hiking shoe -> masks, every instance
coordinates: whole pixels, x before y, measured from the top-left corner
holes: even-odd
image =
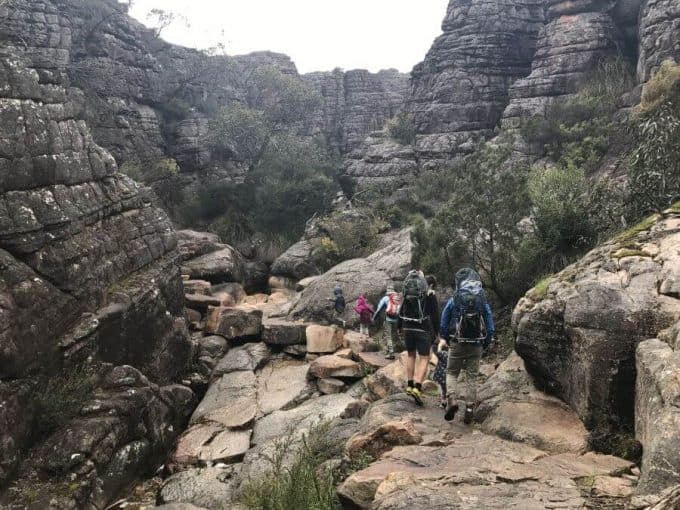
[[[414,387],[411,387],[407,386],[405,391],[407,395],[412,396],[412,393],[414,389]]]
[[[451,421],[454,419],[455,415],[459,409],[459,405],[452,399],[447,400],[447,406],[445,412],[444,417],[446,421]]]
[[[414,387],[410,393],[410,395],[418,406],[424,406],[423,399],[422,400],[423,395],[422,391],[417,388]]]
[[[463,422],[468,425],[472,423],[473,419],[473,409],[472,405],[468,404],[467,403],[465,410],[465,412]]]
[[[385,359],[390,360],[394,360],[395,358],[395,357],[394,353],[388,353],[385,355]]]
[[[447,407],[447,401],[445,400],[441,400],[440,403],[440,407],[444,409]]]

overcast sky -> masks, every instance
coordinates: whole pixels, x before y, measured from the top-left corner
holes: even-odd
[[[260,50],[270,50],[285,53],[292,57],[301,72],[329,70],[338,67],[345,69],[364,68],[373,71],[392,67],[408,73],[422,59],[435,38],[440,34],[448,0],[136,0],[130,14],[148,25],[147,14],[152,8],[159,8],[186,16],[189,25],[177,22],[163,33],[163,38],[174,43],[200,48],[210,48],[221,42],[225,44],[227,53],[233,55]]]

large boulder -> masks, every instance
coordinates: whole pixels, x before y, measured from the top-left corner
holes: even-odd
[[[677,248],[680,244],[680,214],[671,213],[662,219],[646,222],[589,253],[580,261],[551,278],[549,282],[529,292],[515,309],[513,321],[517,332],[516,349],[539,388],[557,395],[572,407],[589,428],[604,426],[632,426],[634,411],[635,373],[635,350],[640,341],[653,338],[680,317],[680,303],[673,292],[668,292],[680,268]]]
[[[343,317],[349,325],[357,322],[357,317],[353,310],[353,303],[361,293],[365,294],[371,302],[376,303],[384,293],[388,283],[402,281],[412,266],[414,246],[410,229],[404,229],[390,236],[385,247],[366,258],[348,260],[337,265],[310,283],[302,292],[300,298],[291,311],[292,317],[315,321],[333,322],[334,314],[332,304],[329,300],[333,295],[334,288],[338,285],[342,287],[347,304]]]
[[[199,468],[186,470],[172,476],[165,481],[160,491],[158,498],[158,503],[187,503],[211,510],[227,510],[233,508],[232,500],[237,488],[238,474],[241,466],[237,466]]]
[[[257,394],[257,378],[253,372],[245,370],[226,374],[211,385],[203,399],[194,412],[191,419],[191,424],[214,422],[229,428],[244,428],[252,423],[258,413]]]
[[[207,333],[219,335],[231,341],[252,340],[260,338],[262,330],[262,318],[263,314],[261,310],[246,306],[236,308],[222,307],[215,307],[209,306],[205,330]]]
[[[344,332],[339,328],[332,326],[309,325],[306,329],[306,334],[305,332],[307,352],[316,354],[333,353],[342,347],[344,342]]]
[[[635,395],[636,437],[643,445],[642,472],[637,491],[642,494],[656,494],[669,487],[680,484],[680,409],[680,352],[661,340],[650,340],[641,343],[637,349],[637,381]]]
[[[313,360],[309,368],[309,375],[313,377],[321,379],[328,378],[352,378],[356,379],[361,378],[363,374],[363,370],[360,364],[352,360],[333,355],[326,355]]]
[[[215,234],[190,230],[177,230],[178,246],[183,261],[194,259],[201,256],[221,249],[225,246],[220,241],[219,237]]]
[[[227,245],[223,245],[221,249],[200,256],[189,260],[185,261],[183,266],[191,279],[207,280],[213,283],[238,282],[243,282],[246,274],[245,267],[245,260],[235,249]]]
[[[312,255],[316,245],[311,240],[303,239],[290,247],[280,256],[275,260],[271,267],[270,271],[272,275],[290,277],[299,280],[318,274],[318,270],[312,261]]]

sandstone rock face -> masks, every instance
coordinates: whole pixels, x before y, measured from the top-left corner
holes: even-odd
[[[608,4],[598,2],[584,2],[580,9],[575,7],[573,2],[549,2],[552,4],[548,12],[548,23],[541,29],[530,74],[514,83],[510,89],[510,101],[504,115],[506,125],[514,125],[520,120],[543,114],[545,110],[557,97],[576,92],[587,74],[598,66],[599,61],[608,57],[615,57],[623,45],[621,35],[613,20],[607,11]]]
[[[44,445],[53,467],[45,467],[44,479],[79,468],[86,456],[97,459],[89,481],[75,497],[81,505],[88,499],[103,507],[124,486],[162,457],[178,430],[189,402],[176,400],[171,386],[157,387],[178,377],[188,365],[191,346],[183,317],[183,301],[176,236],[166,215],[154,205],[152,193],[118,172],[114,157],[97,143],[86,119],[86,95],[71,86],[80,55],[73,44],[82,27],[72,21],[63,2],[21,0],[0,6],[0,118],[0,143],[2,155],[0,186],[0,373],[3,385],[17,386],[16,399],[24,399],[25,378],[76,365],[89,358],[115,365],[130,365],[144,372],[130,388],[139,398],[128,398],[108,386],[102,390],[102,406],[112,408],[110,414],[93,410],[70,424],[72,434],[65,438],[59,430],[53,442]],[[8,414],[17,405],[3,398],[2,419],[15,424],[0,431],[1,479],[16,468],[34,435],[30,401],[20,412]],[[148,135],[138,137],[149,153],[154,153],[153,115],[147,109],[131,109],[131,115],[137,117],[139,130],[147,130]],[[141,415],[145,405],[160,416],[154,423],[143,423]],[[83,460],[64,459],[66,449],[83,452]],[[99,444],[102,430],[110,430],[107,445]],[[35,469],[28,462],[21,476]],[[92,496],[94,484],[104,483]],[[65,447],[55,454],[51,450],[61,445]],[[173,433],[156,427],[173,427]],[[134,79],[125,82],[134,88]]]
[[[446,161],[457,155],[471,152],[474,143],[483,137],[488,137],[500,119],[508,100],[509,89],[513,82],[529,73],[538,33],[542,25],[544,1],[536,0],[486,2],[482,0],[465,1],[451,0],[442,28],[444,33],[434,43],[423,62],[413,69],[412,109],[418,133],[416,148],[419,157],[434,161]]]
[[[170,477],[164,484],[159,495],[159,503],[189,503],[199,507],[214,510],[226,510],[233,508],[231,500],[237,488],[236,481],[239,470],[238,466],[200,468],[184,471]]]
[[[403,107],[409,88],[409,77],[394,70],[385,70],[375,74],[364,70],[353,70],[344,72],[338,69],[330,72],[304,74],[303,79],[314,87],[324,99],[322,109],[317,115],[316,124],[326,136],[330,148],[340,154],[348,153],[359,145],[369,132],[379,129]]]
[[[100,390],[96,391],[92,399],[84,405],[79,416],[75,418],[64,428],[49,438],[23,467],[22,471],[38,473],[41,478],[56,476],[83,484],[83,490],[71,496],[57,495],[64,508],[68,508],[68,499],[86,499],[92,503],[102,506],[142,474],[162,459],[185,424],[191,409],[193,396],[189,389],[178,385],[160,387],[152,383],[136,369],[128,366],[112,368],[104,375]],[[48,494],[48,500],[55,495]]]
[[[328,327],[316,325],[307,326],[306,334],[307,344],[307,352],[318,354],[335,352],[343,346],[344,338],[343,331],[334,326]]]
[[[635,350],[640,341],[656,337],[660,331],[672,324],[680,314],[680,302],[674,293],[664,294],[664,285],[671,289],[680,263],[676,253],[680,240],[680,216],[672,214],[645,231],[627,234],[601,246],[587,255],[580,261],[553,277],[544,297],[530,291],[517,307],[513,318],[517,331],[516,351],[525,359],[527,369],[535,379],[539,388],[547,389],[567,402],[590,427],[602,424],[602,416],[610,417],[615,424],[632,424],[635,381]],[[628,256],[620,249],[622,243],[636,247],[635,256]]]
[[[260,310],[248,307],[233,308],[223,307],[209,307],[206,328],[206,332],[219,335],[231,341],[235,341],[258,338],[262,331],[262,311]]]
[[[680,60],[680,5],[671,0],[650,0],[643,3],[639,16],[639,37],[640,45],[639,49],[638,74],[640,81],[647,81],[653,73],[664,60],[669,59]]]
[[[640,343],[637,349],[637,380],[635,398],[635,410],[636,436],[643,446],[642,475],[636,491],[643,494],[655,494],[680,483],[680,459],[677,453],[680,446],[680,414],[677,407],[680,402],[680,353],[667,343],[660,340],[650,340]]]

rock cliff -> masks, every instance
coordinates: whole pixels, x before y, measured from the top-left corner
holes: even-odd
[[[81,364],[103,363],[102,373],[112,370],[114,365],[129,365],[126,369],[140,375],[139,386],[154,388],[140,395],[134,405],[141,410],[156,399],[169,421],[179,426],[192,397],[191,392],[181,398],[161,397],[161,393],[174,391],[167,385],[184,371],[191,349],[183,316],[183,298],[174,231],[165,213],[154,205],[150,192],[119,173],[112,155],[96,143],[84,117],[84,93],[71,85],[69,74],[74,60],[73,25],[61,12],[61,2],[14,2],[0,6],[0,165],[0,340],[0,422],[11,425],[0,430],[0,484],[15,473],[25,451],[36,439],[36,422],[43,419],[35,405],[40,379],[63,372],[67,375]],[[134,453],[137,459],[119,481],[124,486],[172,441],[174,433],[165,431],[162,438],[122,424],[105,448],[92,435],[92,428],[102,423],[89,417],[75,418],[69,430],[81,439],[82,459],[68,461],[69,468],[87,461],[89,467],[78,497],[89,498],[98,483],[115,483],[106,473],[116,460],[132,462],[124,448],[137,439],[148,447]],[[133,384],[108,382],[100,378],[102,392]],[[102,489],[103,501],[113,494],[107,489]]]
[[[371,135],[345,160],[344,171],[346,177],[360,187],[376,184],[391,184],[390,189],[412,182],[421,170],[448,166],[473,151],[480,140],[492,138],[499,128],[513,129],[532,116],[544,114],[547,107],[558,99],[575,93],[588,79],[603,59],[620,57],[638,65],[638,83],[645,83],[662,62],[669,58],[680,59],[680,15],[676,1],[609,0],[603,1],[528,0],[524,1],[451,0],[442,27],[443,33],[433,44],[424,61],[416,66],[412,73],[412,86],[406,108],[412,116],[416,132],[415,143],[396,149],[397,144],[384,133]]]
[[[680,215],[672,209],[662,217],[653,218],[591,252],[580,261],[551,278],[545,290],[533,289],[517,306],[513,317],[517,333],[516,348],[539,387],[558,396],[568,403],[595,433],[604,431],[609,441],[615,440],[612,432],[634,431],[643,448],[642,478],[637,490],[643,494],[656,493],[680,482],[677,453],[678,441],[677,410],[674,406],[678,397],[677,364],[677,321],[680,316],[678,247],[680,243]]]

